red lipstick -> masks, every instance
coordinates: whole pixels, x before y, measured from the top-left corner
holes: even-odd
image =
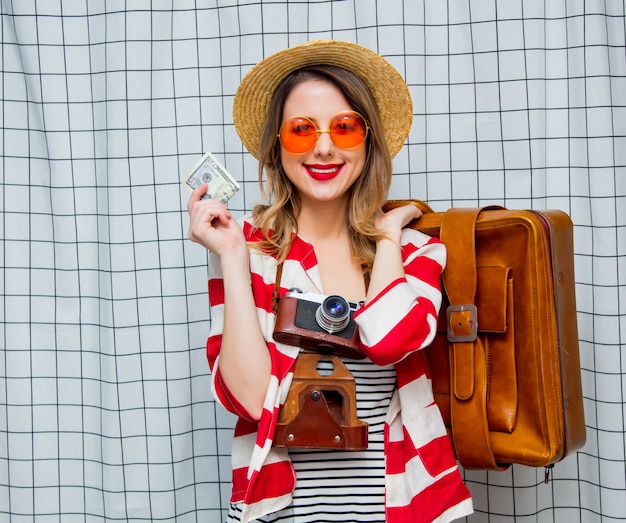
[[[311,165],[303,165],[311,177],[316,180],[320,181],[324,181],[332,179],[338,175],[343,168],[343,164],[334,164],[328,165],[315,164]]]

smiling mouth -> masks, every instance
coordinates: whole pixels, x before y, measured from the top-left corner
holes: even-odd
[[[338,175],[343,167],[343,165],[324,166],[326,167],[319,166],[305,165],[305,167],[310,175],[313,179],[322,181],[331,179]]]

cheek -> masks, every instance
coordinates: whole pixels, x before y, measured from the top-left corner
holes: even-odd
[[[289,180],[293,182],[294,177],[299,173],[300,169],[300,158],[290,154],[281,148],[281,152],[280,157],[281,162],[283,171]]]
[[[354,152],[354,156],[353,161],[355,168],[355,170],[359,172],[359,175],[363,171],[366,161],[366,149],[364,145],[362,148]]]

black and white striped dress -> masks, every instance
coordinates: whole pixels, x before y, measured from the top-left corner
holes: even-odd
[[[358,522],[385,523],[384,502],[384,421],[396,384],[396,374],[394,366],[377,367],[369,359],[359,360],[343,359],[355,379],[357,394],[357,417],[369,424],[369,436],[368,449],[361,451],[352,451],[292,449],[290,455],[297,474],[297,483],[292,505],[278,512],[261,518],[258,522],[301,523]],[[227,523],[240,522],[241,509],[240,505],[231,505]]]

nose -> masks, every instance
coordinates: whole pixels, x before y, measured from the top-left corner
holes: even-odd
[[[326,156],[331,155],[334,149],[334,144],[330,136],[330,128],[325,130],[317,130],[318,135],[315,146],[315,155],[320,156]]]

